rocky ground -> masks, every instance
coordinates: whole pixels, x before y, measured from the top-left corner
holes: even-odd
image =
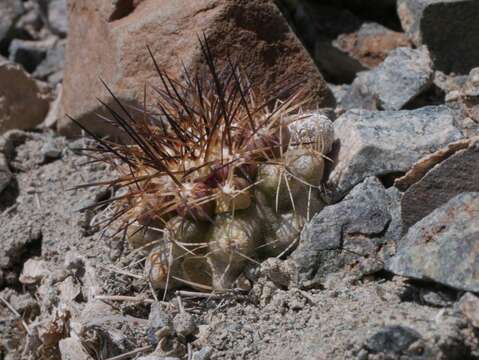
[[[178,9],[168,1],[161,1],[164,11],[156,12],[155,1],[101,1],[102,8],[89,1],[80,7],[60,1],[6,0],[0,7],[0,144],[0,360],[35,359],[107,360],[132,359],[479,359],[479,57],[477,47],[479,4],[473,0],[307,1],[278,1],[281,14],[270,1],[199,1]],[[108,239],[99,224],[108,199],[115,195],[109,188],[75,188],[86,183],[110,179],[113,169],[90,161],[81,150],[92,142],[79,134],[62,114],[67,111],[89,125],[99,108],[90,98],[97,89],[88,80],[101,73],[124,101],[132,100],[131,89],[141,88],[149,73],[137,68],[143,55],[129,47],[143,36],[158,33],[168,50],[177,48],[198,67],[197,53],[183,27],[188,21],[195,30],[206,28],[214,39],[238,25],[238,41],[248,44],[261,64],[257,71],[269,79],[276,72],[291,71],[291,62],[308,75],[319,92],[316,105],[334,122],[335,141],[322,192],[328,206],[312,216],[302,231],[296,248],[288,257],[266,259],[261,265],[248,265],[235,290],[225,293],[199,293],[188,288],[167,292],[151,290],[144,276],[144,253],[130,249],[127,241]],[[118,61],[97,57],[98,43],[83,42],[78,30],[90,20],[90,37],[107,31],[111,44],[115,42]],[[271,30],[262,19],[274,24],[280,36],[266,36]],[[167,41],[174,27],[183,40]],[[177,61],[166,57],[159,59],[166,68]],[[66,68],[63,77],[63,53],[68,40]],[[68,36],[67,10],[75,33]],[[175,20],[161,25],[167,12]],[[98,133],[108,133],[108,127],[96,125]],[[279,53],[289,61],[277,61]],[[275,72],[263,70],[274,65]],[[98,74],[91,69],[97,62]],[[224,39],[230,45],[235,37]],[[214,49],[221,53],[221,42]]]

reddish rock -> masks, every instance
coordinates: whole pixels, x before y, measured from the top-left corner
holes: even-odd
[[[309,80],[304,84],[314,95],[314,107],[334,106],[334,98],[312,60],[292,31],[272,0],[184,0],[180,1],[166,0],[118,0],[115,7],[109,0],[83,0],[69,3],[69,23],[70,29],[66,53],[64,88],[62,104],[64,111],[100,134],[112,133],[106,124],[95,115],[102,110],[96,98],[110,101],[107,92],[99,81],[100,76],[123,102],[138,106],[138,100],[143,103],[143,91],[145,82],[159,84],[153,64],[146,47],[150,46],[161,68],[173,75],[180,75],[182,61],[189,70],[199,69],[202,61],[197,36],[205,33],[214,54],[221,60],[227,54],[242,60],[245,65],[254,64],[250,69],[251,81],[258,83],[259,91],[270,91],[273,83],[286,76],[294,80],[303,77]],[[78,134],[79,130],[65,118],[59,124],[60,131],[68,135]]]
[[[407,36],[403,33],[396,32],[388,29],[381,25],[373,23],[366,23],[356,32],[340,35],[335,42],[335,46],[346,53],[351,57],[355,59],[363,66],[367,68],[373,68],[382,63],[389,53],[394,49],[400,47],[411,47],[411,43]]]

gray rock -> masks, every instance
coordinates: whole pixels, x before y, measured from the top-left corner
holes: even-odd
[[[386,268],[394,274],[424,280],[429,280],[458,289],[475,292],[479,291],[479,279],[476,272],[479,267],[479,249],[477,245],[479,241],[479,193],[466,193],[458,195],[411,227],[406,235],[399,241],[396,255],[387,261]]]
[[[471,293],[465,293],[462,297],[457,304],[458,308],[471,323],[475,328],[479,328],[479,298]]]
[[[196,318],[192,315],[187,312],[180,312],[174,317],[172,321],[173,327],[176,333],[184,337],[191,335],[197,332]]]
[[[421,335],[413,329],[402,326],[396,325],[394,326],[386,326],[368,339],[365,345],[366,349],[371,353],[375,354],[380,353],[401,355],[407,352],[409,346],[421,338]]]
[[[60,147],[55,143],[53,139],[51,139],[44,144],[40,150],[43,158],[43,163],[58,159],[62,156],[62,151]]]
[[[370,71],[360,72],[352,84],[350,92],[343,97],[341,105],[347,109],[357,108],[395,110],[399,110],[403,108],[415,98],[429,88],[432,84],[433,76],[432,64],[426,47],[422,47],[418,49],[402,48],[398,48],[392,51],[382,64]]]
[[[398,14],[403,28],[408,34],[417,46],[426,45],[431,53],[435,69],[448,73],[454,72],[461,74],[466,74],[474,67],[479,65],[479,49],[476,45],[479,41],[479,2],[475,0],[399,0],[397,7]]]
[[[404,225],[403,231],[406,231],[414,224],[457,195],[464,192],[479,192],[479,178],[478,174],[479,154],[479,141],[475,141],[468,149],[458,151],[454,154],[431,169],[421,180],[410,186],[403,196],[401,202],[401,209]]]
[[[0,3],[0,41],[4,40],[8,37],[9,33],[16,21],[22,14],[24,9],[22,0],[2,0]]]
[[[192,356],[192,360],[209,360],[213,351],[214,350],[210,347],[206,346],[207,347],[204,347],[200,350],[199,351],[195,351]]]
[[[67,3],[67,0],[50,0],[48,3],[48,23],[51,31],[56,34],[62,37],[65,37],[68,31]]]
[[[299,247],[291,254],[291,259],[295,265],[299,283],[303,286],[308,286],[335,280],[343,276],[346,269],[349,276],[359,277],[379,271],[383,269],[383,262],[391,245],[400,238],[399,195],[397,190],[393,188],[386,190],[378,180],[372,177],[367,179],[355,188],[340,203],[326,207],[311,220],[302,230]]]
[[[406,171],[418,160],[425,155],[435,151],[454,141],[463,137],[461,131],[456,128],[455,123],[458,113],[445,106],[431,106],[415,110],[407,111],[379,111],[351,110],[345,113],[334,122],[337,152],[333,159],[335,165],[329,177],[328,184],[339,194],[343,194],[365,178],[369,176],[382,176]]]
[[[58,83],[58,77],[61,81],[64,63],[65,46],[66,44],[64,40],[58,42],[52,47],[47,50],[46,56],[44,60],[37,66],[33,74],[33,76],[39,79],[48,81],[52,84]],[[61,76],[56,76],[59,72]]]

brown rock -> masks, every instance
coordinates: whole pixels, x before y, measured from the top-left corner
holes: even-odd
[[[214,55],[223,60],[225,55],[240,59],[245,65],[254,64],[250,69],[250,79],[259,84],[259,91],[270,91],[272,84],[286,76],[291,77],[293,81],[301,76],[308,79],[306,86],[315,96],[314,107],[334,106],[334,99],[313,62],[292,31],[272,0],[183,0],[179,1],[165,0],[118,1],[114,7],[111,0],[86,0],[79,2],[69,2],[70,35],[67,46],[63,97],[62,102],[63,110],[98,133],[104,134],[112,131],[95,114],[101,110],[97,98],[108,99],[107,92],[98,80],[100,76],[121,100],[132,105],[142,104],[145,82],[159,84],[153,64],[146,47],[150,46],[160,67],[172,75],[180,75],[183,61],[186,69],[197,70],[202,62],[197,36],[204,32]],[[78,134],[80,130],[65,118],[59,124],[60,131],[68,135]]]
[[[43,86],[24,71],[21,66],[10,62],[0,57],[0,86],[0,135],[11,129],[30,129],[41,123],[48,112],[49,106],[49,98],[47,88]]]
[[[363,66],[370,69],[375,67],[381,63],[393,49],[400,47],[411,47],[411,42],[405,34],[390,30],[383,26],[375,23],[364,23],[357,32],[340,35],[335,42],[335,46],[346,53],[351,57],[359,62]]]
[[[401,210],[403,222],[403,231],[406,232],[411,226],[460,193],[469,192],[479,192],[479,141],[475,141],[468,149],[458,151],[454,154],[430,170],[421,180],[410,187],[404,194],[401,201]]]
[[[475,140],[479,139],[479,138],[473,139],[467,138],[448,144],[448,146],[437,151],[422,158],[414,164],[410,170],[403,176],[395,180],[394,184],[399,190],[404,191],[408,189],[412,185],[418,181],[431,169],[436,165],[460,150],[465,149]]]

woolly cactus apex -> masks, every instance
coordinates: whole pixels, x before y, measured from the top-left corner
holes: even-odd
[[[145,271],[147,276],[153,287],[158,289],[173,288],[186,284],[188,281],[184,276],[184,264],[185,259],[201,257],[205,253],[206,247],[203,241],[208,230],[208,224],[189,220],[179,217],[175,217],[166,223],[164,237],[160,240],[160,244],[153,249],[147,258],[145,266]]]
[[[298,188],[300,184],[295,185],[296,182],[302,183],[305,190],[309,186],[318,187],[320,184],[323,177],[325,161],[320,153],[308,147],[297,147],[289,149],[288,150],[285,155],[285,165],[288,173],[293,179],[289,182],[294,185],[293,188]]]
[[[219,187],[219,192],[218,196],[216,200],[216,214],[231,212],[246,209],[250,207],[252,203],[250,185],[248,181],[245,179],[237,177],[233,177],[231,181],[227,181],[225,185]]]
[[[243,211],[234,215],[230,214],[224,214],[217,216],[216,221],[211,233],[209,240],[209,251],[207,257],[212,273],[212,287],[219,290],[232,288],[234,282],[244,269],[245,264],[249,261],[254,261],[255,253],[261,239],[261,226],[256,217],[254,209],[249,211]]]
[[[127,239],[130,245],[133,249],[144,248],[147,250],[163,238],[163,232],[150,228],[143,226],[134,225],[130,225],[127,230]]]
[[[329,153],[332,149],[334,138],[334,127],[332,121],[327,116],[316,113],[307,113],[300,116],[290,117],[288,120],[288,127],[291,134],[290,147],[308,145],[313,149],[323,154]]]

